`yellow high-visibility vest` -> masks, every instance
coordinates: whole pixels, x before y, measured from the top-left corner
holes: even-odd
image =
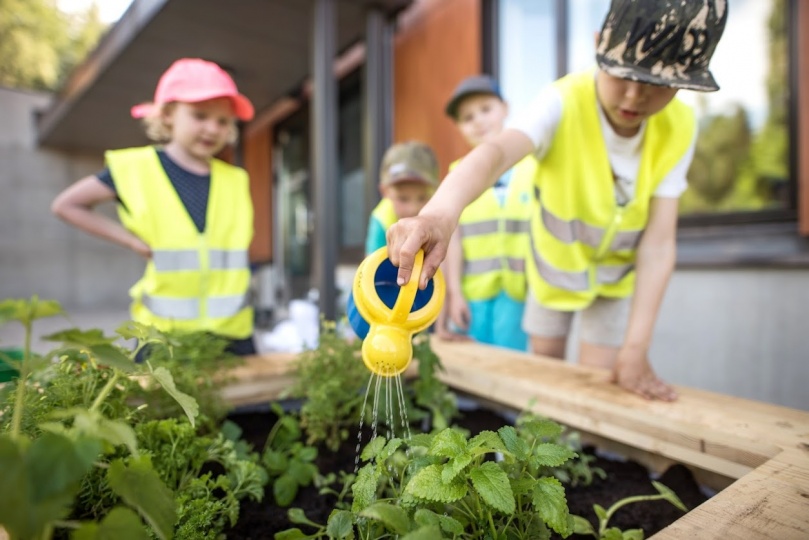
[[[253,211],[247,173],[242,169],[216,159],[212,160],[210,188],[205,231],[199,232],[166,174],[153,147],[140,147],[106,152],[105,156],[119,196],[125,207],[119,206],[118,213],[122,224],[150,246],[153,254],[141,279],[130,289],[132,319],[138,322],[151,325],[161,330],[204,330],[235,339],[247,338],[253,332],[253,312],[248,295],[250,279],[248,251],[253,235]]]
[[[389,198],[383,197],[371,213],[383,227],[386,232],[398,219],[395,213],[392,201]]]
[[[582,309],[598,296],[621,298],[631,295],[634,289],[636,249],[648,220],[650,201],[658,185],[688,151],[695,133],[696,124],[692,110],[679,100],[673,100],[660,112],[649,118],[646,125],[634,198],[621,208],[615,201],[613,175],[600,124],[593,71],[567,75],[555,83],[563,97],[562,115],[551,145],[538,167],[535,177],[536,195],[540,204],[531,219],[531,254],[528,258],[527,270],[529,285],[539,303],[552,309],[570,311]]]
[[[524,301],[526,293],[525,261],[529,253],[529,226],[533,205],[532,184],[537,164],[534,156],[527,156],[513,167],[504,202],[502,207],[493,187],[489,189],[464,209],[459,220],[459,230],[462,242],[463,261],[462,292],[466,299],[475,301],[493,298],[503,291],[516,301]],[[449,166],[451,171],[461,160],[457,160]]]

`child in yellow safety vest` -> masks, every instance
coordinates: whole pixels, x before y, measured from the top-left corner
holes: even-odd
[[[494,186],[485,191],[462,212],[458,227],[453,235],[443,268],[447,285],[445,307],[437,322],[436,333],[438,337],[450,340],[470,338],[482,343],[523,351],[527,350],[528,338],[521,326],[526,295],[525,262],[529,246],[528,232],[530,220],[533,176],[536,160],[529,156],[499,177]],[[446,114],[451,117],[466,141],[473,148],[492,139],[502,131],[508,114],[508,108],[495,81],[490,76],[480,75],[464,79],[456,88],[446,106]],[[458,165],[459,160],[450,165],[450,171]]]
[[[106,151],[106,168],[98,174],[83,178],[62,192],[52,203],[52,212],[71,225],[134,251],[147,261],[143,277],[130,289],[132,320],[164,330],[207,331],[229,339],[229,351],[242,355],[256,353],[253,341],[253,311],[249,301],[250,270],[247,252],[253,237],[253,211],[247,171],[214,158],[226,145],[236,141],[237,120],[248,121],[254,116],[253,104],[239,92],[232,78],[215,63],[187,57],[173,63],[158,81],[153,102],[134,106],[130,113],[145,122],[147,135],[160,145]],[[117,199],[120,223],[92,210],[98,203]]]
[[[438,186],[439,168],[437,159],[432,149],[426,144],[416,141],[409,141],[392,145],[386,151],[381,162],[379,188],[382,199],[372,212],[369,221],[366,239],[366,256],[386,245],[386,230],[399,219],[415,216],[427,202]]]
[[[454,229],[464,208],[494,183],[499,176],[528,154],[539,160],[534,180],[537,202],[531,218],[531,250],[527,266],[529,294],[523,321],[535,353],[563,358],[573,314],[580,314],[580,363],[612,369],[612,379],[623,388],[650,399],[675,400],[677,391],[656,376],[648,357],[655,321],[675,262],[678,197],[687,186],[686,175],[694,151],[697,128],[692,110],[674,97],[679,89],[714,91],[719,89],[708,67],[727,21],[727,0],[678,1],[613,0],[597,39],[596,69],[567,75],[544,89],[531,106],[497,137],[476,147],[443,181],[440,188],[416,218],[401,221],[389,230],[389,257],[399,267],[398,282],[404,283],[411,277],[413,254],[422,246],[426,253],[419,285],[424,287],[444,257]]]

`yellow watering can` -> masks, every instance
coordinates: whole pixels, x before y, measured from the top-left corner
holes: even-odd
[[[362,359],[369,370],[378,375],[392,377],[405,371],[412,360],[412,335],[430,326],[438,316],[445,297],[445,283],[440,268],[423,291],[418,289],[418,281],[422,269],[424,252],[418,251],[410,281],[400,288],[396,283],[398,270],[387,257],[387,247],[382,247],[367,257],[359,266],[354,279],[352,291],[349,296],[347,313],[349,321],[357,335],[364,340],[362,346]]]

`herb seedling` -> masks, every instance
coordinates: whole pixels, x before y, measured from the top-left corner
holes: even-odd
[[[623,531],[615,527],[609,527],[609,521],[618,509],[626,505],[643,501],[666,500],[684,512],[688,511],[686,507],[673,491],[666,486],[656,481],[652,481],[653,486],[657,489],[658,495],[644,495],[628,497],[618,501],[606,510],[596,503],[593,507],[599,522],[598,532],[594,529],[589,521],[580,516],[573,516],[574,524],[574,533],[592,536],[599,540],[644,540],[644,532],[640,529],[634,529]]]

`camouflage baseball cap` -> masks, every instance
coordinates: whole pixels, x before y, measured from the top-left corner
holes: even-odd
[[[708,68],[709,62],[720,39],[726,23],[728,10],[728,0],[612,0],[610,9],[602,28],[597,49],[596,60],[600,68],[612,76],[662,86],[701,91],[715,91],[719,88]]]
[[[388,148],[383,157],[381,167],[381,185],[386,186],[405,181],[420,182],[434,188],[438,186],[439,166],[433,150],[426,144],[415,141],[409,141],[402,143],[395,144]]]

